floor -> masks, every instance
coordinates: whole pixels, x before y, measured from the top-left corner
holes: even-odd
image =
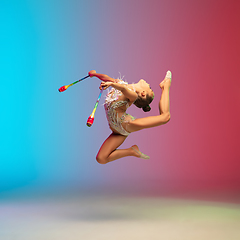
[[[116,240],[120,239],[133,240],[159,239],[170,240],[240,240],[240,205],[237,203],[229,203],[201,200],[194,200],[166,197],[122,196],[101,194],[71,195],[67,194],[48,197],[13,198],[1,199],[0,204],[0,240],[77,240],[81,239],[94,240]]]

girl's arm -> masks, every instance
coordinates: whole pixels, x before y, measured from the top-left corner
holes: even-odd
[[[88,73],[90,77],[96,77],[105,82],[115,82],[115,79],[112,78],[105,74],[96,73],[96,71],[94,70],[92,70]]]
[[[131,90],[125,85],[113,82],[102,82],[100,86],[100,90],[101,89],[103,88],[104,90],[110,86],[111,86],[116,89],[122,92],[124,96],[128,99],[129,99],[130,102],[134,102],[138,96],[137,93]]]

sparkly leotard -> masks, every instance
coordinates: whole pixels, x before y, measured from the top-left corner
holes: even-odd
[[[108,122],[111,129],[116,132],[124,136],[128,136],[130,133],[123,128],[122,123],[126,123],[134,120],[135,118],[125,112],[118,112],[118,108],[126,106],[126,110],[129,106],[129,102],[126,100],[122,100],[118,101],[118,97],[122,95],[122,92],[114,88],[112,88],[107,95],[105,101],[104,105]],[[122,84],[127,85],[128,83],[118,79],[118,83]]]

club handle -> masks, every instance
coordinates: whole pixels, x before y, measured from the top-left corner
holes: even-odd
[[[85,77],[78,80],[72,84],[72,85],[85,79],[91,76],[88,75],[86,76]]]
[[[65,92],[63,91],[67,90],[67,88],[85,79],[91,76],[88,75],[86,76],[85,77],[78,80],[68,85],[63,86],[57,90],[60,92]]]
[[[92,113],[89,117],[87,121],[87,126],[90,127],[91,127],[94,121],[94,119],[95,113],[101,97],[103,90],[104,89],[102,89],[98,97],[97,101],[95,105]]]

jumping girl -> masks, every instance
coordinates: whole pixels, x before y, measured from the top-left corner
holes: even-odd
[[[109,126],[112,132],[102,145],[96,157],[98,163],[103,164],[128,156],[133,156],[145,159],[149,159],[150,157],[142,153],[136,144],[131,147],[126,149],[117,149],[125,140],[130,133],[144,129],[159,126],[167,123],[170,119],[169,94],[171,83],[172,75],[170,71],[168,71],[163,81],[159,85],[162,91],[161,98],[159,104],[159,115],[136,119],[132,116],[126,113],[127,108],[133,104],[139,108],[141,108],[146,112],[151,110],[149,105],[152,101],[154,97],[154,94],[149,85],[146,81],[142,79],[136,84],[129,84],[120,79],[114,79],[104,74],[100,74],[93,70],[89,72],[89,77],[96,77],[102,80],[100,87],[100,89],[106,89],[111,86],[112,88],[106,97],[104,105]]]

